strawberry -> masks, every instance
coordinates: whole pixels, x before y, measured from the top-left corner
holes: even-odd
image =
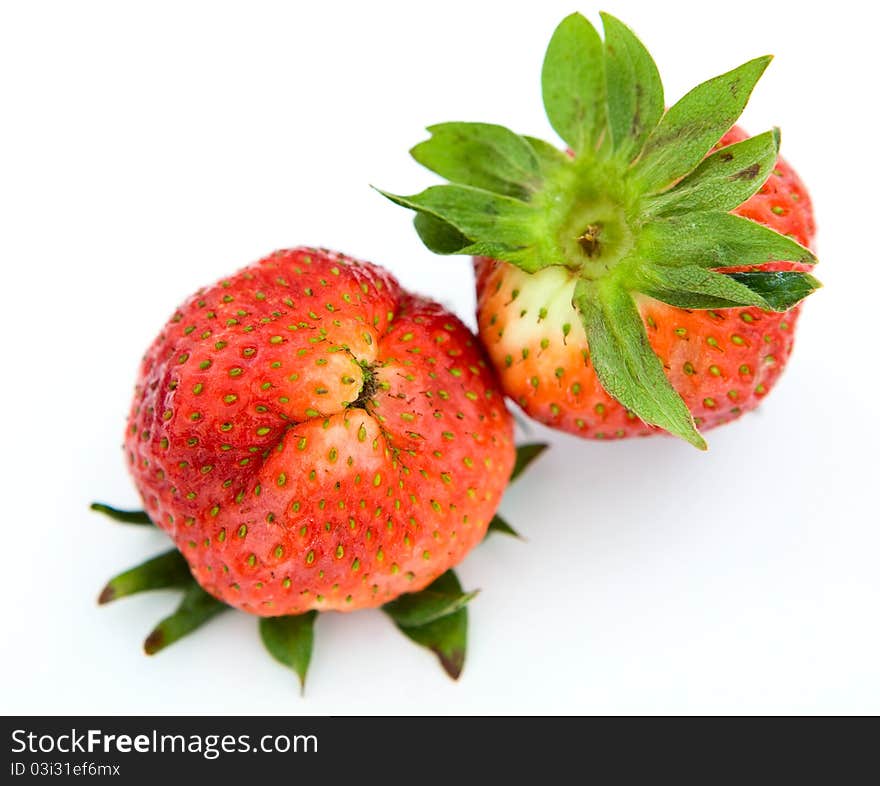
[[[414,226],[433,252],[475,256],[480,334],[508,395],[537,420],[587,438],[618,438],[666,430],[703,449],[707,444],[698,429],[714,427],[756,407],[774,385],[790,354],[799,302],[820,285],[810,274],[814,228],[810,199],[795,172],[780,158],[778,129],[750,138],[734,125],[770,58],[760,57],[700,85],[666,110],[661,81],[653,60],[635,35],[613,16],[602,14],[605,41],[585,18],[575,13],[561,22],[549,44],[542,75],[544,102],[550,123],[568,146],[568,154],[541,140],[520,136],[501,126],[478,123],[447,123],[430,127],[431,138],[412,149],[413,158],[450,181],[412,196],[384,195],[417,213]]]
[[[126,456],[149,518],[171,536],[201,588],[224,603],[260,616],[301,615],[311,610],[351,610],[382,605],[404,593],[414,593],[438,579],[484,537],[514,464],[511,419],[480,345],[462,323],[441,306],[403,291],[391,276],[376,266],[323,250],[300,248],[276,253],[195,294],[173,315],[143,359],[125,438]],[[180,576],[172,558],[150,568],[175,585]],[[196,587],[186,613],[216,608]],[[289,634],[275,630],[273,642]]]
[[[569,432],[602,440],[649,434],[655,430],[607,393],[589,363],[584,332],[571,301],[575,284],[572,280],[564,291],[557,285],[541,285],[541,273],[531,276],[513,265],[485,258],[476,258],[479,332],[501,377],[505,392],[536,420]],[[661,358],[666,375],[693,415],[696,425],[704,430],[729,421],[756,407],[776,382],[791,352],[799,305],[784,313],[764,311],[758,308],[699,310],[678,308],[644,295],[636,303],[654,353]],[[764,224],[808,247],[813,243],[814,226],[809,196],[795,172],[780,158],[763,187],[733,212]],[[753,266],[752,270],[806,270],[808,265],[779,262]],[[736,127],[724,136],[719,147],[745,140],[747,135]],[[524,297],[532,298],[533,308],[526,308]]]

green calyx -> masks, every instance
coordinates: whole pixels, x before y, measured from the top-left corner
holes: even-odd
[[[574,13],[559,24],[548,46],[542,73],[542,90],[547,117],[572,154],[566,154],[547,143],[492,124],[455,122],[428,127],[432,137],[411,149],[415,160],[450,181],[408,197],[380,192],[397,204],[416,211],[415,228],[427,247],[437,253],[487,256],[513,264],[531,274],[549,266],[565,266],[577,280],[573,304],[581,317],[595,370],[606,391],[643,419],[705,449],[705,443],[680,396],[672,387],[650,345],[633,296],[643,294],[678,307],[698,310],[748,306],[786,312],[820,285],[811,275],[799,272],[724,272],[724,268],[760,265],[774,260],[814,265],[815,255],[792,239],[731,212],[761,188],[777,160],[780,137],[777,129],[710,152],[739,116],[771,57],[761,57],[699,85],[666,110],[659,71],[644,46],[624,24],[603,13],[604,41],[585,17]]]
[[[431,651],[450,678],[458,679],[464,666],[467,647],[468,619],[467,606],[479,591],[464,591],[454,571],[448,570],[419,592],[402,594],[381,608],[408,640]],[[183,594],[177,608],[154,627],[144,642],[144,651],[149,655],[156,654],[231,608],[202,589],[192,576],[186,559],[175,547],[113,577],[100,592],[98,603],[103,605],[124,597],[155,590],[175,590]],[[303,691],[312,655],[315,623],[319,615],[313,610],[299,614],[259,618],[259,634],[266,649],[273,658],[296,673]],[[517,447],[515,464],[509,482],[515,481],[549,447],[543,443],[527,443]],[[117,521],[148,525],[151,521],[145,511],[125,511],[96,501],[89,508]],[[518,538],[518,533],[497,514],[490,523],[487,533],[495,532]]]
[[[99,595],[98,602],[103,605],[118,599],[144,592],[167,589],[183,593],[176,609],[157,624],[145,639],[143,647],[146,654],[154,655],[195,631],[221,613],[232,609],[208,593],[193,579],[186,560],[177,549],[171,549],[113,577]],[[455,680],[459,677],[465,661],[467,634],[467,605],[479,591],[464,592],[454,572],[450,569],[422,591],[402,595],[382,608],[409,640],[433,651],[445,671]],[[259,618],[259,634],[266,649],[273,658],[296,673],[303,691],[312,653],[317,612],[313,610],[301,614]],[[517,535],[508,525],[507,534]]]

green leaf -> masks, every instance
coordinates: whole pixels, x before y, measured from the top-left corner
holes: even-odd
[[[647,137],[657,124],[664,112],[664,98],[661,78],[652,57],[631,30],[613,16],[603,12],[602,17],[605,34],[605,63],[608,123],[615,153],[622,160],[628,162],[638,153]]]
[[[641,317],[629,292],[614,284],[589,282],[582,279],[576,285],[573,304],[580,314],[585,331],[592,364],[602,385],[611,396],[648,423],[663,428],[700,449],[706,449],[705,441],[696,429],[692,415],[665,375],[661,362],[651,347]]]
[[[462,672],[466,656],[468,616],[467,609],[463,608],[457,612],[420,627],[406,627],[398,626],[402,633],[415,643],[427,648],[437,656],[443,668],[452,679],[457,680]]]
[[[435,253],[444,255],[461,254],[472,256],[486,256],[497,258],[517,253],[506,245],[474,242],[465,236],[450,224],[428,213],[417,213],[414,219],[414,225],[420,238],[427,248]]]
[[[543,177],[553,176],[560,168],[572,165],[572,158],[565,153],[546,141],[536,138],[528,136],[523,137],[531,147],[537,158]]]
[[[161,621],[145,640],[144,649],[147,654],[153,655],[192,632],[215,616],[229,607],[204,591],[196,582],[192,581],[176,611]]]
[[[102,513],[117,522],[142,525],[148,525],[153,523],[145,511],[131,511],[121,510],[102,503],[95,502],[90,505],[91,510]]]
[[[434,216],[453,226],[466,237],[477,238],[484,242],[497,243],[515,247],[527,246],[534,242],[535,233],[533,228],[538,217],[537,212],[525,202],[472,187],[455,185],[431,186],[417,195],[399,196],[380,191],[385,196],[396,204]]]
[[[639,236],[635,254],[656,264],[680,266],[697,265],[712,268],[759,265],[772,261],[787,261],[812,265],[817,261],[813,253],[793,240],[749,219],[726,213],[704,213],[651,223],[643,227]]]
[[[401,627],[416,627],[428,624],[456,612],[465,606],[477,595],[479,591],[463,592],[452,571],[448,571],[420,592],[404,594],[383,606],[383,610]]]
[[[539,232],[543,218],[540,212],[525,202],[468,186],[445,185],[431,187],[416,195],[405,197],[375,189],[394,203],[418,212],[416,229],[426,246],[435,253],[486,256],[512,263],[527,271],[534,272],[555,262],[539,253],[533,242]]]
[[[185,559],[177,549],[171,549],[112,578],[103,589],[98,600],[99,604],[105,604],[119,598],[145,591],[174,587],[186,587],[193,581],[189,567]]]
[[[632,177],[641,192],[656,193],[695,168],[741,114],[756,83],[772,58],[766,56],[752,60],[733,70],[700,84],[688,93],[667,111],[647,140],[641,156],[634,166]]]
[[[471,245],[472,241],[461,233],[453,226],[433,215],[419,212],[414,216],[414,225],[418,235],[427,248],[436,254],[458,254]]]
[[[822,286],[813,276],[798,271],[770,272],[750,272],[723,274],[697,266],[677,267],[652,266],[640,272],[641,282],[635,286],[638,291],[674,306],[690,309],[714,309],[744,306],[753,306],[783,313]]]
[[[665,217],[702,211],[726,211],[734,209],[758,191],[770,175],[778,156],[779,134],[773,130],[720,149],[708,157],[690,174],[668,191],[645,200],[643,207],[645,213]]]
[[[556,29],[548,46],[542,69],[542,89],[544,106],[549,120],[553,128],[576,154],[596,145],[605,122],[604,102],[605,98],[603,44],[594,27],[581,14],[575,13],[565,18]]]
[[[545,260],[539,256],[537,250],[531,247],[517,249],[501,244],[481,242],[473,242],[458,231],[455,227],[428,213],[417,213],[414,219],[414,225],[418,235],[428,249],[437,254],[448,255],[452,254],[474,256],[483,256],[505,261],[517,265],[525,270],[535,271],[547,265]]]
[[[487,536],[493,532],[507,535],[521,540],[522,536],[508,524],[506,520],[499,515],[496,514],[491,521],[487,529]]]
[[[791,271],[782,272],[745,272],[728,274],[730,278],[735,280],[763,297],[773,311],[783,312],[788,310],[822,286],[821,283],[809,274]]]
[[[301,690],[304,690],[305,681],[313,650],[314,632],[314,623],[317,617],[317,612],[313,610],[302,614],[276,617],[260,617],[259,628],[261,638],[265,647],[276,660],[293,670],[299,677]]]
[[[730,276],[697,266],[676,267],[652,266],[641,271],[641,283],[637,286],[637,290],[658,300],[680,308],[693,309],[713,309],[740,306],[754,306],[769,309],[769,305],[764,298]]]
[[[514,465],[509,482],[512,482],[518,478],[534,460],[538,458],[549,446],[545,443],[529,443],[516,446],[516,456]]]
[[[452,679],[458,679],[464,666],[466,653],[468,618],[466,606],[457,611],[420,626],[404,626],[396,623],[399,630],[412,641],[432,651],[438,658],[443,668]],[[438,589],[447,594],[462,594],[462,588],[454,572],[450,570],[437,579],[428,589]]]
[[[480,123],[446,123],[428,127],[431,138],[417,145],[410,151],[415,160],[453,183],[471,186],[515,198],[524,199],[541,185],[541,176],[539,162],[530,144],[524,139],[503,126]]]

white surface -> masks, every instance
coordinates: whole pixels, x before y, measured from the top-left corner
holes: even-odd
[[[468,261],[434,257],[420,246],[405,212],[384,202],[368,182],[407,194],[430,180],[405,154],[431,122],[458,119],[501,121],[525,133],[549,135],[539,101],[539,69],[546,41],[573,2],[413,3],[217,3],[13,2],[0,5],[0,256],[3,268],[3,633],[0,639],[0,711],[20,713],[382,713],[880,712],[880,533],[877,512],[877,396],[876,103],[871,87],[872,27],[850,3],[837,2],[831,15],[800,3],[738,2],[707,14],[703,3],[606,2],[605,6],[635,28],[659,62],[669,97],[767,50],[778,55],[743,118],[750,131],[782,126],[784,151],[810,185],[819,222],[822,290],[806,306],[791,367],[760,413],[711,433],[708,456],[668,438],[600,445],[535,428],[555,446],[506,497],[501,510],[530,542],[493,538],[460,566],[464,583],[484,590],[472,607],[469,659],[460,684],[449,682],[428,654],[412,646],[377,612],[321,617],[306,699],[299,699],[294,677],[264,654],[252,618],[230,613],[152,660],[139,653],[142,636],[176,603],[171,593],[140,596],[99,609],[93,599],[106,577],[162,549],[162,535],[114,525],[86,509],[90,499],[136,504],[119,447],[138,357],[171,310],[189,292],[279,247],[318,243],[384,263],[406,284],[442,299],[472,322],[473,294]]]

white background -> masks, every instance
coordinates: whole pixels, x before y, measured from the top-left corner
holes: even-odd
[[[0,9],[0,255],[2,267],[2,608],[0,712],[31,713],[821,713],[880,711],[880,534],[877,511],[877,290],[876,47],[869,22],[849,4],[738,2],[707,13],[705,3],[608,2],[604,5],[635,28],[658,61],[671,100],[694,84],[766,51],[777,55],[743,119],[753,133],[781,125],[784,151],[812,190],[819,227],[820,275],[826,286],[806,304],[791,366],[760,412],[711,434],[706,456],[671,438],[597,444],[534,428],[554,447],[505,498],[501,510],[529,539],[525,544],[497,536],[471,554],[459,570],[466,586],[483,588],[472,606],[468,666],[457,685],[375,611],[320,617],[306,698],[299,698],[294,676],[263,653],[253,618],[230,613],[152,659],[140,654],[140,640],[177,602],[171,593],[144,595],[98,609],[95,596],[107,577],[166,547],[159,533],[114,524],[86,510],[92,498],[134,507],[138,498],[122,464],[121,437],[139,355],[177,303],[192,291],[280,246],[322,244],[385,264],[409,287],[433,294],[473,323],[472,279],[467,259],[434,257],[419,244],[406,213],[367,188],[369,183],[410,194],[431,180],[405,153],[431,122],[468,119],[505,123],[524,133],[550,135],[540,104],[539,70],[547,39],[573,2],[132,3],[4,2]]]

